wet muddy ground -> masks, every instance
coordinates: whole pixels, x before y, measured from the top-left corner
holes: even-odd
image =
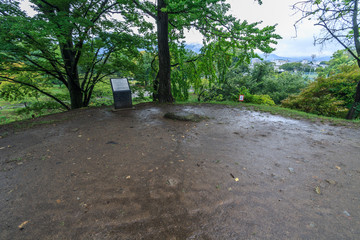
[[[360,239],[360,130],[347,127],[339,127],[285,118],[238,108],[215,105],[180,106],[143,104],[132,110],[112,112],[109,108],[84,109],[42,118],[51,123],[13,132],[15,126],[0,126],[0,239],[241,239]],[[186,114],[196,113],[210,118],[199,123],[171,120],[163,117],[166,112]]]

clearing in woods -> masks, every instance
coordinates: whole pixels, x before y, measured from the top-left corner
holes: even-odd
[[[166,105],[142,104],[131,110],[112,112],[110,108],[83,109],[49,116],[32,121],[46,121],[50,123],[16,131],[14,124],[0,127],[0,193],[0,239],[213,239],[360,239],[360,138],[359,129],[321,124],[300,120],[294,120],[239,108],[215,105]],[[207,117],[199,122],[175,120],[163,117],[168,112],[186,115],[193,114]]]

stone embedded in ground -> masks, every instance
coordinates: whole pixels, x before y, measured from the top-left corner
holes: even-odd
[[[169,112],[164,115],[164,118],[175,120],[184,121],[196,122],[200,122],[200,121],[208,119],[208,117],[206,116],[190,113],[177,113]]]

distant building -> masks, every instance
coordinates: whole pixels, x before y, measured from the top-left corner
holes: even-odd
[[[280,59],[276,59],[271,61],[274,63],[274,67],[275,71],[282,72],[284,72],[282,71],[284,70],[280,69],[280,65],[281,66],[284,64],[289,63],[289,60]]]
[[[300,62],[303,64],[309,64],[310,62],[311,61],[305,59]]]

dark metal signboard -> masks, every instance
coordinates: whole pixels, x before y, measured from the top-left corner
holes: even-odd
[[[128,81],[125,77],[120,79],[110,79],[113,93],[114,101],[114,105],[115,109],[128,108],[132,108],[132,96]]]

